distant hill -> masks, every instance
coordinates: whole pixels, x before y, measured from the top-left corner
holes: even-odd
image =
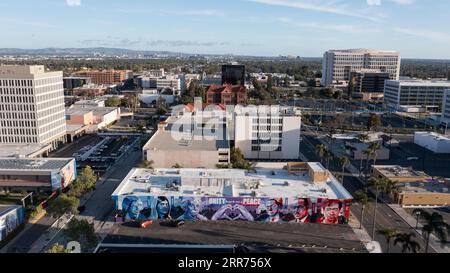
[[[165,51],[140,51],[127,49],[115,48],[93,47],[95,48],[53,48],[31,49],[7,48],[0,48],[0,55],[36,55],[59,56],[93,56],[98,55],[115,56],[126,55],[130,56],[147,55],[187,55],[187,54]]]

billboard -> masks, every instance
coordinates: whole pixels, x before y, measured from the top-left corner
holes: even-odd
[[[172,196],[168,197],[164,196],[120,196],[117,200],[117,207],[123,211],[126,220],[136,219],[141,220],[154,219],[201,220],[258,221],[267,222],[293,222],[300,223],[305,222],[314,223],[343,224],[348,222],[351,200],[343,200],[316,198],[278,198],[228,197],[190,197]]]
[[[51,175],[52,190],[55,191],[66,188],[70,183],[76,179],[76,161],[72,160],[65,166],[57,172],[52,172]]]
[[[23,223],[24,219],[24,211],[22,207],[18,206],[18,207],[0,216],[0,241],[4,240],[7,236],[15,230],[19,225]]]

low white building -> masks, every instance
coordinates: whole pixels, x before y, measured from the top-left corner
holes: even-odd
[[[450,138],[446,136],[432,132],[416,132],[414,136],[414,143],[435,153],[450,153]]]

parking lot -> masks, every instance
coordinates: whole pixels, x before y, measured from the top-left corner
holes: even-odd
[[[51,154],[51,157],[75,157],[77,164],[77,169],[80,170],[87,166],[91,166],[94,171],[99,175],[101,175],[120,158],[129,151],[138,149],[139,142],[140,137],[136,135],[105,135],[103,136],[95,134],[96,135],[88,135],[84,136],[75,142],[69,144],[58,151]]]

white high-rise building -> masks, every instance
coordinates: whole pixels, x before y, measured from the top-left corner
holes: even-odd
[[[386,51],[367,49],[350,49],[346,50],[330,50],[324,53],[323,59],[322,78],[321,82],[323,86],[328,86],[338,82],[348,82],[349,80],[350,72],[357,71],[363,69],[376,69],[382,72],[388,72],[391,79],[397,80],[399,79],[401,58],[400,57],[400,53],[395,51]]]
[[[245,108],[239,109],[236,107],[234,116],[235,128],[234,134],[235,138],[235,147],[240,149],[245,158],[250,159],[268,159],[291,160],[299,159],[300,149],[301,113],[299,109],[294,107],[270,106],[258,106],[252,107],[250,106]]]
[[[0,144],[20,144],[51,145],[50,149],[54,149],[61,143],[66,142],[66,129],[64,99],[63,78],[63,72],[46,72],[44,66],[0,66]]]

